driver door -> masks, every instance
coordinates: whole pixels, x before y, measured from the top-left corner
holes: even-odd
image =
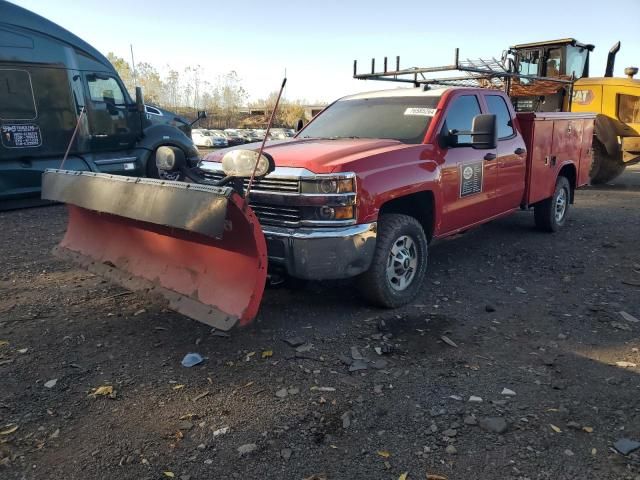
[[[462,230],[487,219],[495,213],[494,201],[497,177],[496,149],[476,149],[471,147],[471,135],[458,135],[454,146],[450,141],[446,142],[442,172],[442,183],[444,195],[444,208],[440,230],[445,234]],[[449,103],[440,134],[442,139],[447,138],[451,130],[464,131],[471,131],[474,117],[482,113],[479,98],[474,94],[464,94],[454,97]]]
[[[87,114],[89,126],[91,150],[96,152],[120,150],[132,147],[136,140],[141,121],[136,118],[137,112],[133,111],[121,86],[115,77],[99,73],[90,73],[85,75],[85,79],[88,91]]]

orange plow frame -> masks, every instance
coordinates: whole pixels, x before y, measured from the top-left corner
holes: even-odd
[[[199,191],[195,188],[186,188],[184,183],[136,179],[132,181],[101,174],[78,175],[58,171],[44,173],[43,197],[68,203],[69,217],[66,234],[54,252],[57,256],[74,261],[93,273],[104,277],[130,290],[146,292],[172,309],[221,330],[228,330],[237,324],[244,326],[251,322],[257,314],[265,286],[268,264],[265,238],[257,218],[242,197],[227,187],[218,191]],[[96,195],[103,193],[135,196],[141,206],[148,202],[165,203],[173,212],[156,212],[149,206],[132,208],[130,202],[116,202],[86,197],[85,190],[93,187]],[[83,183],[80,195],[78,182]],[[140,203],[140,194],[147,199]],[[160,218],[164,224],[153,222]],[[181,207],[186,215],[179,214]]]

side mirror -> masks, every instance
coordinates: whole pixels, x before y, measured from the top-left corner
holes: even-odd
[[[476,149],[495,149],[497,146],[497,118],[495,114],[481,114],[473,117],[471,136],[472,137],[471,146]]]
[[[137,111],[144,115],[145,112],[145,108],[143,96],[142,92],[142,88],[138,86],[139,87],[135,87],[135,99],[136,107]]]
[[[207,118],[207,114],[206,111],[198,111],[197,114],[197,118],[199,119],[203,119]]]
[[[298,119],[296,123],[295,131],[298,132],[304,127],[304,120],[302,119]]]

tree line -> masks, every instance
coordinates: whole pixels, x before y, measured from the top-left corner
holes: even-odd
[[[213,82],[203,78],[203,72],[200,65],[190,66],[181,71],[169,68],[165,74],[160,74],[155,66],[147,62],[136,63],[135,71],[127,61],[110,52],[107,56],[119,74],[130,94],[135,95],[135,86],[142,87],[145,103],[169,110],[191,121],[197,117],[197,111],[207,111],[207,118],[200,121],[198,125],[204,128],[258,128],[266,126],[277,98],[277,92],[273,92],[265,99],[248,103],[249,96],[236,71],[231,71],[217,76]],[[293,128],[298,120],[305,117],[304,100],[293,101],[282,99],[274,121],[275,126]],[[240,111],[247,107],[264,107],[264,115],[247,115]]]

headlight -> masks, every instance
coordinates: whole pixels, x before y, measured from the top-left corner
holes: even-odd
[[[308,180],[302,179],[301,186],[301,193],[314,194],[328,194],[351,193],[355,192],[355,179],[351,174],[346,178],[345,178],[338,175],[325,178],[316,178],[312,180]]]
[[[302,212],[304,220],[321,221],[348,220],[353,220],[355,217],[355,208],[352,204],[351,206],[336,206],[306,207],[302,207]]]
[[[258,152],[251,150],[240,149],[227,152],[222,158],[222,168],[226,176],[241,177],[250,177],[253,173],[255,168],[255,177],[262,177],[271,172],[275,167],[273,160],[268,155],[264,154],[258,158]]]
[[[157,168],[162,171],[173,171],[178,169],[185,165],[185,157],[184,153],[180,148],[165,146],[161,146],[156,151],[155,156],[155,160]]]

